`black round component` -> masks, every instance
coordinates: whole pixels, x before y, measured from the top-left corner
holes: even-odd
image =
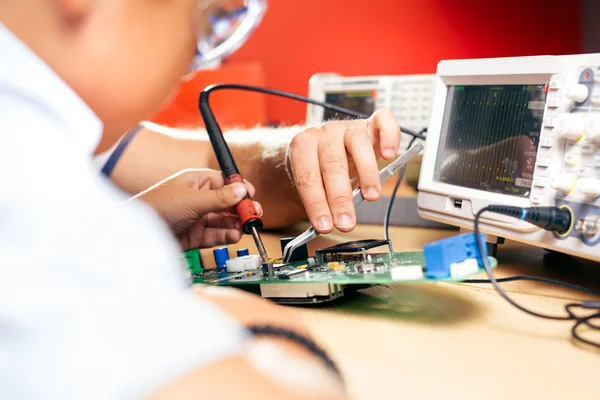
[[[293,251],[289,260],[291,262],[303,261],[309,258],[307,245],[304,244]],[[284,249],[286,245],[294,239],[294,237],[289,237],[280,239],[280,244],[283,257]]]
[[[382,246],[386,246],[390,244],[390,240],[379,240],[372,239],[368,240],[360,240],[343,243],[326,248],[317,250],[316,255],[317,259],[321,264],[330,261],[342,261],[349,260],[348,257],[344,257],[343,254],[354,253],[360,253],[364,250],[368,250]],[[351,256],[351,260],[361,256]]]
[[[343,243],[339,244],[326,248],[317,250],[316,253],[319,254],[346,253],[357,253],[362,251],[363,249],[367,250],[383,246],[389,245],[390,241],[388,240],[380,240],[371,239],[367,240],[360,240]]]

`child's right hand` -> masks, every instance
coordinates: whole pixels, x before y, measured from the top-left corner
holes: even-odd
[[[235,211],[234,207],[243,199],[247,192],[253,197],[255,189],[250,183],[237,183],[225,186],[221,171],[206,169],[191,169],[182,171],[139,194],[136,198],[146,202],[156,210],[167,223],[179,240],[183,250],[211,247],[236,243],[241,239],[242,235],[239,219],[234,215]],[[262,208],[259,203],[254,202],[257,212],[262,215]]]

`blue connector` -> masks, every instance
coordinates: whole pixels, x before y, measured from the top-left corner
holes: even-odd
[[[466,233],[424,245],[425,273],[427,278],[436,279],[444,279],[453,276],[451,269],[453,264],[457,265],[463,263],[468,260],[472,260],[475,265],[481,266],[483,265],[480,251],[477,245],[476,237],[474,233]],[[483,242],[485,242],[485,236],[481,232],[480,237]],[[485,257],[488,257],[487,248],[485,248]]]

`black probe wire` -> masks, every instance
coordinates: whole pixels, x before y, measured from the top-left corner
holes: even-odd
[[[496,278],[497,283],[501,283],[519,281],[528,281],[539,282],[575,290],[597,296],[600,296],[600,291],[583,287],[578,285],[571,284],[548,278],[529,276],[518,275],[502,278]],[[490,284],[492,280],[486,279],[471,279],[469,280],[462,281],[462,283],[475,284]]]
[[[237,90],[254,92],[271,95],[282,97],[315,105],[322,107],[328,110],[332,111],[352,117],[360,119],[368,119],[370,116],[328,103],[316,100],[303,96],[279,90],[253,86],[238,84],[217,84],[206,87],[203,92],[207,95],[215,91],[231,89],[229,90]],[[401,131],[415,138],[418,138],[424,140],[425,136],[421,134],[405,128],[401,128]]]
[[[404,165],[400,170],[397,181],[394,188],[390,199],[388,203],[384,220],[384,235],[385,239],[389,241],[389,225],[392,211],[396,196],[404,176],[406,168]],[[409,143],[407,148],[410,149],[414,143],[420,137],[414,136]],[[422,136],[428,129],[425,129],[418,134]]]
[[[595,319],[600,318],[600,302],[593,302],[571,303],[566,305],[565,308],[567,315],[561,316],[545,314],[530,310],[519,304],[509,297],[507,293],[500,287],[498,280],[494,276],[488,258],[484,257],[485,251],[485,244],[481,239],[479,225],[481,215],[488,211],[493,212],[490,206],[481,209],[476,215],[474,222],[474,232],[477,245],[480,251],[481,259],[487,274],[490,282],[501,297],[516,308],[528,314],[539,318],[558,321],[576,321],[571,331],[573,338],[576,340],[594,347],[600,348],[600,343],[590,341],[580,336],[577,329],[581,326],[586,326],[592,330],[600,330],[600,326],[596,325],[591,322]],[[583,317],[577,316],[571,309],[578,308],[585,310],[596,310],[596,313]]]

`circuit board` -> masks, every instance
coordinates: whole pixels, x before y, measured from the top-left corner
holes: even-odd
[[[397,252],[392,254],[386,253],[369,254],[369,260],[364,260],[358,256],[339,262],[319,263],[312,259],[285,264],[275,264],[272,277],[260,270],[229,273],[225,270],[209,270],[193,276],[193,282],[226,286],[236,286],[242,289],[253,291],[278,302],[304,304],[330,301],[343,296],[344,290],[357,289],[378,285],[398,284],[405,282],[415,283],[438,282],[444,281],[453,282],[464,280],[485,270],[478,266],[467,274],[459,276],[451,276],[442,279],[429,277],[424,272],[424,252]],[[495,269],[497,261],[489,256],[490,264]]]

